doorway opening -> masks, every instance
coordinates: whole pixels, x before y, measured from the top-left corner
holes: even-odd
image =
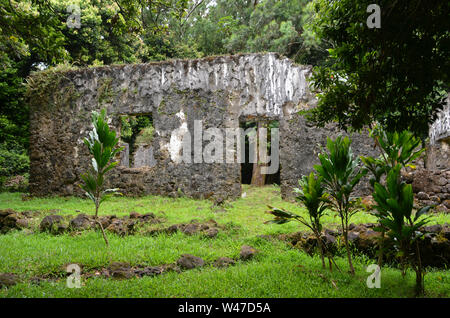
[[[280,171],[281,167],[280,164],[275,174],[261,174],[261,167],[268,165],[261,162],[258,151],[256,151],[256,160],[251,160],[250,155],[251,138],[255,138],[258,146],[259,144],[258,135],[259,137],[258,129],[265,128],[267,129],[267,156],[270,156],[272,150],[271,147],[271,128],[279,128],[279,120],[257,119],[250,120],[240,121],[240,128],[242,128],[246,134],[245,137],[245,159],[243,163],[241,163],[241,184],[246,184],[258,186],[262,186],[270,184],[275,184],[280,185]]]

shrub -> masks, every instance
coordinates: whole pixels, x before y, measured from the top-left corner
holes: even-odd
[[[357,212],[357,201],[351,197],[352,192],[361,179],[368,172],[358,168],[359,159],[353,157],[353,153],[350,145],[352,141],[347,137],[338,136],[335,141],[327,137],[327,145],[328,153],[323,153],[319,154],[320,165],[315,165],[314,168],[323,179],[323,182],[327,191],[330,195],[330,204],[340,217],[346,251],[351,274],[355,273],[352,262],[348,239],[349,223],[351,216]]]
[[[387,174],[392,168],[399,164],[403,167],[409,166],[413,167],[412,162],[420,156],[425,149],[420,149],[421,140],[417,138],[410,132],[406,130],[399,132],[386,132],[380,125],[376,125],[370,132],[370,134],[381,153],[378,158],[366,157],[360,157],[367,170],[372,173],[372,178],[369,180],[373,188],[375,182],[380,182],[382,176]]]
[[[24,182],[22,186],[18,187],[11,187],[12,183],[8,186],[13,177],[21,176],[27,179],[28,171],[29,173],[30,162],[29,158],[25,150],[21,147],[13,145],[6,145],[5,143],[0,145],[0,188],[8,190],[10,189],[14,191],[24,190],[26,186]]]
[[[372,176],[370,179],[371,186],[374,187],[375,183],[380,183],[383,176],[388,174],[392,169],[398,165],[401,165],[401,167],[412,166],[412,162],[420,156],[425,149],[418,149],[421,143],[420,139],[415,137],[410,131],[394,132],[386,132],[380,125],[375,125],[370,134],[381,153],[378,158],[368,157],[360,157],[366,169],[371,172]],[[379,246],[378,265],[382,266],[385,235],[385,231],[381,231],[381,236],[379,240]],[[383,218],[384,214],[376,213],[376,215],[380,222]]]
[[[292,220],[295,220],[305,225],[312,231],[316,238],[318,245],[322,263],[322,267],[325,267],[324,254],[327,254],[328,258],[329,258],[330,270],[332,270],[331,260],[332,261],[331,254],[326,251],[326,246],[322,240],[322,225],[320,220],[328,207],[329,201],[322,185],[323,178],[315,176],[314,172],[311,172],[309,176],[304,176],[299,182],[300,188],[296,188],[293,190],[297,193],[296,200],[304,204],[307,209],[309,217],[309,221],[299,215],[277,208],[269,207],[271,210],[267,213],[274,215],[276,219],[265,222],[268,223],[283,224]]]
[[[420,217],[430,209],[430,206],[424,207],[413,214],[413,204],[414,198],[411,185],[400,180],[400,173],[401,165],[397,164],[389,172],[387,177],[385,186],[377,182],[375,183],[373,197],[377,204],[376,208],[381,216],[380,221],[382,226],[375,229],[379,231],[383,231],[387,230],[387,235],[393,241],[394,245],[398,252],[397,254],[401,261],[405,270],[407,265],[411,265],[416,273],[416,293],[420,294],[424,292],[423,273],[418,242],[418,239],[424,234],[417,230],[429,221]]]

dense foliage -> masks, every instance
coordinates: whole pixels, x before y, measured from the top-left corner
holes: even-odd
[[[385,0],[376,2],[380,8],[380,28],[370,28],[366,23],[372,12],[367,12],[368,6],[374,2],[370,0],[342,0],[336,1],[314,0],[315,14],[311,26],[316,36],[328,42],[331,46],[328,66],[316,67],[313,83],[315,88],[320,91],[318,107],[309,115],[318,125],[337,120],[342,128],[352,127],[358,129],[377,121],[389,131],[399,131],[407,129],[423,139],[428,136],[428,127],[437,111],[442,107],[449,88],[450,61],[449,57],[450,45],[450,3],[446,1],[432,1],[410,0],[391,1]]]
[[[312,11],[308,0],[277,1],[273,0],[254,1],[246,0],[227,1],[223,0],[160,0],[156,1],[120,0],[20,0],[0,0],[0,142],[4,156],[26,155],[28,149],[29,125],[27,101],[24,97],[25,92],[24,81],[31,72],[64,63],[82,66],[145,62],[175,58],[196,58],[209,55],[244,52],[277,51],[301,63],[320,64],[327,53],[323,45],[316,41],[311,41],[303,27]],[[12,175],[24,174],[29,168],[12,170]],[[135,140],[136,136],[134,131],[128,138]],[[1,173],[2,180],[9,176],[9,171],[8,176]],[[4,167],[10,171],[12,166]]]
[[[376,207],[380,216],[380,226],[377,230],[384,232],[387,228],[387,233],[397,250],[397,254],[405,270],[407,265],[412,266],[416,274],[416,292],[418,295],[424,293],[423,270],[417,240],[421,238],[424,234],[418,230],[429,221],[425,218],[421,218],[430,208],[430,206],[426,206],[413,213],[413,208],[414,198],[411,184],[407,184],[400,179],[400,172],[402,165],[398,164],[390,170],[387,176],[386,186],[376,182],[373,194],[374,199],[377,203]]]

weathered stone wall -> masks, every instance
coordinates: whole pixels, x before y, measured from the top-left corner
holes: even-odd
[[[326,147],[327,136],[334,139],[339,135],[349,136],[352,141],[352,150],[355,156],[372,156],[377,157],[380,153],[375,147],[373,140],[365,133],[357,133],[349,134],[340,130],[334,125],[328,125],[324,128],[319,129],[313,126],[309,125],[304,117],[297,114],[292,114],[291,116],[284,118],[280,133],[281,137],[280,141],[281,171],[281,188],[283,198],[291,198],[293,195],[292,189],[298,186],[298,181],[303,175],[307,175],[312,171],[315,164],[319,164],[318,154]],[[361,182],[355,190],[355,195],[368,195],[371,191],[367,176],[361,180]]]
[[[76,183],[80,181],[80,175],[90,166],[87,151],[82,141],[91,127],[90,112],[104,107],[113,118],[111,124],[119,131],[119,114],[133,115],[152,114],[155,133],[151,147],[155,161],[154,167],[137,168],[120,167],[109,176],[111,185],[120,187],[125,194],[152,194],[176,195],[183,194],[195,197],[238,197],[240,193],[240,163],[175,163],[181,152],[181,135],[187,129],[192,133],[194,120],[201,120],[205,129],[210,127],[225,128],[239,128],[239,118],[279,118],[283,108],[290,108],[308,98],[306,79],[310,71],[310,67],[295,66],[289,59],[281,59],[275,54],[251,54],[184,61],[180,60],[157,63],[91,68],[61,72],[52,90],[46,92],[46,98],[31,95],[31,163],[30,192],[36,195],[61,194],[68,195],[80,193]],[[122,155],[122,162],[129,160],[126,155]]]
[[[447,104],[439,114],[437,120],[431,125],[429,133],[430,144],[427,148],[427,168],[431,170],[441,170],[450,169],[450,93],[447,98]]]
[[[146,151],[154,154],[148,167],[133,168],[127,167],[128,154],[122,154],[120,159],[123,164],[108,175],[109,186],[119,187],[123,193],[132,195],[157,194],[173,196],[184,195],[197,198],[235,198],[240,196],[240,163],[179,163],[182,153],[181,137],[187,130],[192,134],[195,120],[202,120],[203,128],[215,127],[223,131],[227,128],[239,128],[239,120],[258,119],[280,120],[280,154],[282,192],[284,197],[288,197],[300,176],[311,171],[319,149],[317,144],[325,145],[326,136],[335,137],[339,132],[335,128],[317,129],[306,125],[304,118],[297,114],[298,110],[314,106],[315,100],[308,88],[307,80],[311,72],[311,67],[294,65],[292,61],[272,53],[216,57],[194,60],[179,60],[145,64],[89,68],[65,71],[56,76],[51,90],[30,97],[31,109],[31,159],[30,190],[33,195],[61,194],[66,195],[81,194],[81,190],[75,185],[80,181],[80,176],[89,166],[89,158],[83,139],[91,128],[90,111],[105,108],[112,117],[111,124],[120,134],[120,114],[134,115],[151,114],[155,131],[151,144]],[[353,147],[355,154],[373,154],[372,141],[366,136],[356,134],[353,138]],[[145,162],[140,153],[137,159]]]
[[[419,167],[415,169],[407,168],[402,172],[402,177],[405,182],[412,184],[413,191],[416,195],[415,198],[419,206],[430,205],[435,205],[434,211],[439,212],[450,213],[450,168],[445,170],[430,170]]]

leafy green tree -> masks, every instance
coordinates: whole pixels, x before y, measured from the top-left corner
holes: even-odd
[[[377,120],[387,131],[401,131],[407,129],[423,139],[427,138],[429,125],[433,120],[437,111],[442,107],[449,88],[450,60],[448,56],[449,51],[450,31],[448,15],[450,5],[448,1],[401,0],[397,1],[382,0],[377,2],[381,9],[381,28],[369,28],[366,22],[371,13],[367,11],[368,5],[374,2],[370,0],[339,0],[335,1],[315,0],[313,4],[315,11],[310,27],[318,38],[329,43],[331,47],[327,65],[315,68],[312,84],[317,91],[319,99],[318,106],[310,112],[309,118],[318,125],[337,120],[341,128],[351,127],[359,129]]]
[[[380,220],[382,227],[375,229],[381,231],[388,229],[387,234],[394,244],[398,251],[397,254],[406,270],[406,265],[410,265],[414,270],[416,274],[416,292],[418,295],[424,293],[424,278],[418,241],[423,234],[418,229],[427,223],[427,219],[421,218],[430,208],[430,206],[423,207],[413,214],[413,208],[414,198],[411,185],[400,180],[400,171],[402,165],[398,164],[388,172],[385,186],[376,181],[373,196],[377,204],[376,208],[383,217]]]
[[[0,105],[0,144],[5,148],[26,153],[28,148],[29,130],[29,107],[24,97],[25,91],[24,82],[31,72],[54,66],[58,64],[69,63],[81,66],[160,60],[173,57],[195,57],[198,53],[188,45],[176,41],[169,31],[171,26],[179,22],[187,12],[188,0],[178,0],[140,1],[134,0],[20,0],[0,0]],[[68,12],[69,5],[80,6],[80,28],[72,27],[67,23],[71,14],[77,12]]]
[[[338,136],[335,141],[327,137],[327,145],[328,153],[323,153],[319,154],[320,165],[315,165],[314,168],[323,179],[323,182],[327,191],[330,195],[330,204],[340,217],[349,266],[351,275],[355,273],[353,265],[348,241],[349,221],[352,215],[357,212],[357,200],[351,197],[352,192],[361,179],[368,171],[359,168],[359,158],[354,158],[352,150],[350,145],[352,141],[347,137]]]
[[[190,17],[191,27],[183,33],[187,35],[191,42],[198,43],[198,50],[206,55],[222,54],[227,53],[233,54],[244,52],[261,52],[266,51],[277,52],[304,64],[320,64],[324,58],[327,52],[318,41],[310,41],[311,37],[307,40],[303,35],[304,31],[304,25],[310,15],[310,10],[307,5],[310,0],[288,0],[284,1],[268,0],[257,1],[243,0],[228,1],[224,0],[212,1],[204,1],[195,14]]]
[[[95,220],[102,232],[106,245],[110,245],[109,244],[102,225],[98,220],[98,211],[101,204],[120,189],[104,189],[105,174],[117,165],[119,161],[113,161],[117,155],[123,148],[118,146],[119,139],[116,136],[116,132],[110,129],[107,122],[106,111],[103,109],[100,113],[93,111],[92,116],[93,130],[89,133],[89,137],[85,138],[84,142],[92,156],[91,165],[91,169],[86,173],[81,176],[84,183],[80,187],[84,190],[86,195],[95,203]]]

